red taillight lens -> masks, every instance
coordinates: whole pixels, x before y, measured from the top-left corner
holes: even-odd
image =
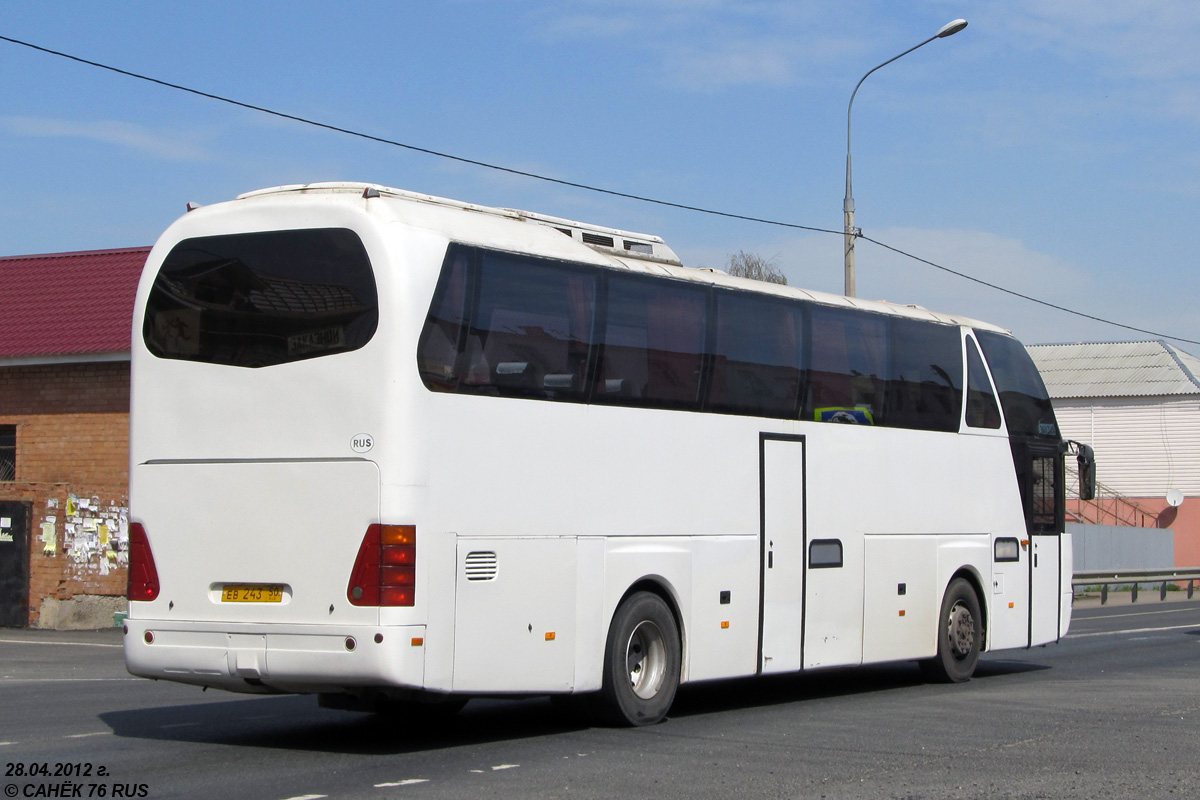
[[[129,553],[127,599],[131,601],[153,601],[158,597],[160,590],[159,580],[153,555],[144,526],[140,523],[131,523],[129,529]]]
[[[357,606],[413,606],[415,598],[416,538],[415,525],[370,525],[358,552],[347,591],[347,597],[351,604]]]

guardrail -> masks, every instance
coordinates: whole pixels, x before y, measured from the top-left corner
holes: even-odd
[[[1168,583],[1180,583],[1187,581],[1187,599],[1193,599],[1195,589],[1195,583],[1200,580],[1200,567],[1192,568],[1167,569],[1099,571],[1086,571],[1073,573],[1072,587],[1101,585],[1101,604],[1106,604],[1109,585],[1132,585],[1131,602],[1138,602],[1138,584],[1159,584],[1160,601],[1166,599]]]

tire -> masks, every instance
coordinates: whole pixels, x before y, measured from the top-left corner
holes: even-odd
[[[659,596],[648,592],[637,592],[625,599],[618,608],[610,626],[605,651],[602,689],[594,698],[596,716],[602,721],[616,726],[641,726],[655,724],[664,719],[672,704],[679,683],[681,671],[681,643],[679,630],[671,610]]]
[[[961,683],[970,679],[974,672],[981,652],[983,633],[983,620],[977,595],[971,583],[962,578],[955,578],[949,585],[942,602],[939,618],[937,655],[921,664],[927,675],[936,681],[950,683]]]

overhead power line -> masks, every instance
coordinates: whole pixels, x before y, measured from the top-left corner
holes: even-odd
[[[0,34],[1,40],[99,69],[253,111],[366,140],[461,163],[569,187],[691,212],[791,229],[844,236],[844,231],[803,225],[657,199],[524,171],[406,143],[240,101],[112,66]],[[1200,345],[1200,341],[1160,333],[1120,323],[1036,298],[949,268],[860,234],[859,238],[903,256],[980,285],[1051,309],[1127,330],[1184,343]]]
[[[367,140],[462,163],[560,185],[683,210],[757,223],[808,231],[843,235],[841,231],[814,227],[721,211],[656,199],[533,173],[422,147],[291,114],[244,102],[104,64],[9,37],[0,35],[1,40],[100,69],[242,108]]]
[[[859,233],[857,237],[895,253],[988,288],[1049,308],[1087,319],[1136,332],[1180,342],[1200,345],[1200,341],[1177,337],[1167,334],[1120,323],[1046,301],[1009,289],[952,269]]]

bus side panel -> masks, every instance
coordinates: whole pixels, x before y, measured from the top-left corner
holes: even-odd
[[[455,582],[455,635],[453,686],[455,692],[570,692],[574,681],[576,637],[577,540],[573,537],[518,538],[514,537],[464,538],[457,539],[458,567]]]
[[[1061,555],[1060,568],[1061,572],[1060,583],[1061,588],[1060,595],[1059,638],[1066,636],[1071,623],[1073,606],[1073,539],[1071,533],[1061,533],[1060,538]]]
[[[865,539],[865,600],[863,630],[863,663],[929,657],[936,650],[937,618],[941,589],[937,582],[937,560],[938,538],[929,536],[905,535],[867,535]]]
[[[576,618],[578,634],[576,644],[573,691],[578,692],[598,691],[602,685],[602,666],[606,643],[606,633],[597,633],[606,631],[608,619],[605,615],[603,606],[605,578],[605,538],[597,536],[580,537],[577,557],[579,567],[578,572]]]
[[[1061,624],[1061,596],[1060,587],[1063,565],[1068,563],[1063,556],[1060,535],[1035,535],[1030,536],[1034,562],[1033,567],[1031,602],[1033,612],[1029,645],[1034,646],[1057,641]]]
[[[980,599],[988,601],[988,633],[984,648],[990,651],[1028,646],[1030,609],[1029,600],[1029,564],[1032,554],[1027,544],[1017,549],[1018,560],[996,562],[993,557],[990,591],[986,585],[985,590],[990,592],[990,597]],[[1022,535],[1003,537],[1019,541],[1028,541],[1028,536]]]
[[[526,538],[504,537],[458,538],[453,691],[462,692],[585,692],[600,689],[607,628],[619,600],[633,584],[645,578],[659,584],[679,608],[685,651],[684,680],[702,680],[754,674],[757,633],[757,539],[752,536],[714,537]]]
[[[687,676],[692,681],[750,675],[756,673],[759,602],[758,577],[760,560],[757,536],[718,536],[693,538],[692,591],[688,621]]]
[[[881,459],[883,439],[895,433],[857,425],[826,424],[813,427],[805,442],[808,452],[806,475],[806,529],[809,552],[804,555],[811,565],[811,548],[815,540],[841,546],[842,562],[805,571],[802,669],[859,665],[862,657],[863,586],[863,532],[867,530],[895,530],[907,522],[898,517],[910,503],[880,503],[877,492],[882,483],[877,476],[886,466]],[[914,474],[915,470],[908,466],[903,474]]]

